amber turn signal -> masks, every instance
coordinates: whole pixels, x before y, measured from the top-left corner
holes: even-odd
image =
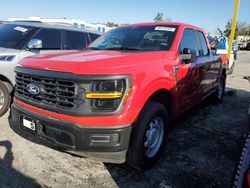
[[[87,93],[85,94],[85,98],[90,99],[118,99],[122,97],[123,93],[121,92],[111,92],[109,93]]]

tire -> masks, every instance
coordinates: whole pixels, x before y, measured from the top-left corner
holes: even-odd
[[[11,102],[11,97],[8,89],[6,85],[1,81],[0,82],[0,117],[1,117],[7,112]]]
[[[168,119],[169,119],[167,110],[166,110],[165,106],[157,102],[149,101],[145,105],[140,114],[138,119],[133,128],[130,141],[130,145],[127,154],[127,163],[134,168],[141,170],[145,170],[150,168],[156,163],[160,156],[163,150],[166,143]]]
[[[212,98],[214,102],[214,103],[218,103],[222,102],[225,91],[226,79],[226,77],[223,73],[220,77],[218,85],[215,92],[212,94]]]

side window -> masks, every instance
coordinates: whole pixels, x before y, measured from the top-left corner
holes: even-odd
[[[34,37],[33,35],[33,38],[42,40],[43,48],[44,49],[61,49],[61,32],[59,30],[49,29],[44,29],[40,30]]]
[[[89,36],[91,41],[92,42],[100,36],[98,34],[90,33],[89,32]]]
[[[87,44],[86,39],[86,34],[82,32],[69,31],[65,31],[66,40],[65,49],[72,50],[79,49],[83,49],[85,48]]]
[[[197,34],[198,39],[199,41],[200,47],[199,52],[200,50],[200,55],[203,56],[209,55],[209,52],[207,44],[204,36],[202,32],[198,31]]]
[[[179,48],[179,53],[181,54],[183,53],[183,49],[185,48],[189,48],[190,49],[192,54],[196,54],[196,56],[199,56],[199,52],[197,42],[195,35],[195,33],[193,29],[185,29],[183,33],[183,34]]]

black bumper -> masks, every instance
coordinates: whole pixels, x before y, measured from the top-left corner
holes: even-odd
[[[34,142],[43,144],[47,146],[55,147],[62,150],[84,156],[89,157],[105,162],[117,163],[121,163],[125,162],[126,157],[126,153],[128,148],[131,130],[131,126],[119,127],[118,128],[108,127],[103,128],[101,127],[84,127],[74,124],[34,113],[24,109],[15,104],[12,104],[11,109],[11,126],[15,132],[24,137]],[[33,131],[23,126],[23,118],[27,119],[34,122],[37,130]],[[101,122],[101,116],[96,118],[100,118]]]

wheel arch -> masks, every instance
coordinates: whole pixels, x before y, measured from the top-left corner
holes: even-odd
[[[173,111],[173,97],[170,91],[166,89],[160,89],[155,92],[149,97],[148,101],[154,101],[164,105],[166,108],[169,114],[172,115]]]
[[[12,92],[14,86],[12,82],[5,76],[0,74],[0,81],[2,81],[7,87],[10,93]]]

